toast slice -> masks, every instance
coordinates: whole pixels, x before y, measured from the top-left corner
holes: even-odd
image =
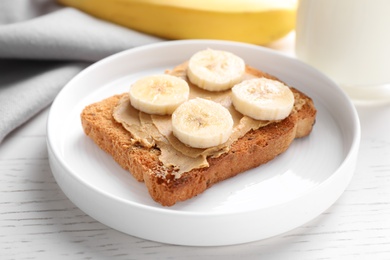
[[[152,198],[163,206],[171,206],[178,202],[187,200],[201,193],[216,183],[263,164],[273,159],[278,155],[286,151],[295,138],[300,138],[309,135],[315,122],[316,114],[316,109],[311,98],[294,88],[290,87],[295,97],[294,109],[288,117],[283,120],[269,123],[265,126],[255,130],[251,130],[230,145],[228,151],[217,157],[207,157],[208,167],[196,168],[184,173],[178,178],[163,165],[159,158],[161,151],[157,145],[146,147],[132,140],[132,134],[113,118],[113,112],[120,99],[127,94],[115,95],[99,102],[87,106],[81,113],[81,120],[84,131],[100,148],[110,154],[121,167],[128,171],[139,181],[144,182]],[[246,72],[252,76],[276,79],[275,77],[254,68],[247,66]],[[186,64],[182,64],[167,73],[180,76],[184,73]]]

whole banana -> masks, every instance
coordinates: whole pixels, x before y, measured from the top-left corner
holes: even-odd
[[[57,0],[62,4],[76,8],[99,18],[130,28],[153,35],[168,39],[214,39],[238,41],[261,45],[265,45],[282,37],[294,29],[295,23],[296,0],[167,0]]]

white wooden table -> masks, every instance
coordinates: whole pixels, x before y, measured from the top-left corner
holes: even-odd
[[[224,247],[186,247],[163,244],[144,240],[118,232],[96,221],[84,213],[68,200],[54,180],[49,166],[46,145],[46,121],[48,114],[48,108],[7,137],[0,145],[0,259],[201,259],[276,259],[390,259],[390,105],[378,107],[357,107],[361,123],[362,136],[357,168],[352,181],[338,201],[330,208],[311,222],[285,234],[272,238],[247,244]],[[270,47],[292,54],[292,36],[288,36]]]

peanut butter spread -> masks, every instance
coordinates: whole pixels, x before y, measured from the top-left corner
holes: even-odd
[[[171,116],[150,115],[140,111],[132,107],[128,96],[123,97],[114,109],[113,116],[117,122],[121,123],[125,129],[131,133],[135,143],[138,142],[145,147],[151,148],[156,145],[161,151],[159,158],[162,163],[167,167],[173,167],[176,178],[180,178],[182,174],[196,168],[208,167],[207,157],[217,157],[230,150],[230,145],[251,130],[266,126],[271,121],[265,121],[255,120],[236,111],[232,103],[231,96],[231,90],[219,92],[212,92],[201,89],[189,82],[190,90],[190,98],[200,97],[212,100],[221,104],[229,110],[232,116],[234,122],[233,131],[229,139],[225,143],[218,146],[204,149],[190,147],[182,143],[173,135],[172,131]],[[186,74],[187,63],[185,63],[166,73],[182,78],[188,81]],[[256,77],[250,74],[246,74],[245,79]]]

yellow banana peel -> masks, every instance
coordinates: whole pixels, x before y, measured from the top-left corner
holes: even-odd
[[[238,41],[262,45],[268,44],[284,36],[295,28],[296,0],[57,0],[61,4],[73,7],[97,17],[135,30],[168,39],[216,39]]]

